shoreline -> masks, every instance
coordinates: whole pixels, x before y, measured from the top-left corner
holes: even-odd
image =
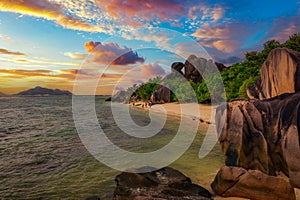
[[[167,115],[171,117],[186,117],[191,119],[192,120],[199,120],[199,123],[211,125],[209,124],[215,125],[215,111],[218,106],[218,105],[199,104],[193,103],[187,103],[181,104],[177,102],[171,103],[159,104],[155,104],[150,107],[142,107],[143,102],[136,102],[134,106],[131,102],[131,104],[129,104],[129,107],[133,109],[137,109],[147,111],[151,110],[157,113],[162,113],[166,112]],[[197,106],[199,111],[199,116],[195,114],[195,112],[191,109]],[[183,110],[184,108],[185,110],[185,114],[181,113],[181,105]]]

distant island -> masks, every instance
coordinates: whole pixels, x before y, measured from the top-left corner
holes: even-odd
[[[38,86],[37,87],[24,91],[17,93],[16,96],[70,96],[73,94],[70,92],[65,90],[53,89],[44,88],[39,86]]]
[[[0,93],[0,97],[3,97],[10,96],[1,92]]]

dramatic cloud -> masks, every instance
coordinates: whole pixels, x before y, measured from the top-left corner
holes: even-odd
[[[26,54],[19,52],[15,52],[4,49],[0,49],[0,54],[12,55],[21,56],[25,56]]]
[[[257,32],[256,28],[253,28],[253,30],[249,30],[249,26],[248,28],[246,24],[238,23],[237,23],[231,24],[229,23],[225,25],[219,25],[211,27],[208,25],[202,27],[192,34],[192,36],[196,37],[200,44],[207,47],[214,48],[225,53],[231,53],[235,51],[240,48],[243,44],[241,41],[244,41],[247,37],[251,37],[249,35],[258,34],[255,32]]]
[[[69,29],[80,30],[91,32],[107,32],[105,29],[99,26],[94,26],[84,22],[81,20],[65,14],[63,9],[59,4],[45,0],[17,0],[13,1],[9,0],[0,0],[0,11],[12,12],[21,14],[45,19],[55,21],[57,24]]]
[[[141,72],[144,76],[145,75],[149,77],[156,76],[154,77],[160,76],[164,76],[165,74],[165,70],[158,64],[160,63],[154,62],[156,63],[144,64],[141,66]]]
[[[89,41],[90,42],[85,43],[85,47],[88,53],[92,53],[93,57],[93,62],[101,63],[101,64],[122,65],[126,65],[140,63],[144,63],[144,58],[139,56],[137,53],[132,51],[132,49],[125,46],[123,48],[118,45],[119,44],[113,43],[105,43]]]

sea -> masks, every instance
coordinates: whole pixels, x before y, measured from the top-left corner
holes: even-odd
[[[112,199],[115,187],[115,176],[122,172],[107,166],[91,155],[82,142],[75,127],[72,109],[72,97],[64,96],[54,96],[50,97],[0,97],[0,199],[85,199],[91,196],[97,196],[104,200]],[[149,152],[160,149],[169,143],[176,135],[180,122],[180,117],[168,116],[166,122],[157,135],[149,138],[135,138],[123,132],[115,122],[111,111],[110,102],[105,102],[106,96],[95,96],[95,107],[98,121],[106,135],[115,145],[132,152]],[[208,125],[200,123],[196,136],[188,150],[179,158],[169,165],[191,178],[193,182],[210,190],[210,185],[219,168],[224,164],[222,153],[217,143],[213,149],[205,158],[199,159],[198,154]],[[147,126],[151,121],[148,110],[130,109],[130,115],[134,122],[141,126]]]

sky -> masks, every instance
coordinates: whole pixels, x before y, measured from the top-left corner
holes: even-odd
[[[125,89],[133,84],[138,84],[157,76],[164,76],[170,71],[170,67],[173,62],[183,62],[192,54],[229,65],[243,60],[246,52],[260,50],[264,42],[273,39],[283,42],[291,35],[300,32],[300,0],[254,0],[250,1],[240,0],[219,1],[215,0],[188,1],[168,0],[148,0],[142,1],[132,0],[20,0],[0,0],[0,91],[9,94],[13,94],[37,86],[67,90],[77,94],[89,94],[95,84],[95,94],[108,94]],[[79,89],[74,90],[74,85],[80,85]]]

